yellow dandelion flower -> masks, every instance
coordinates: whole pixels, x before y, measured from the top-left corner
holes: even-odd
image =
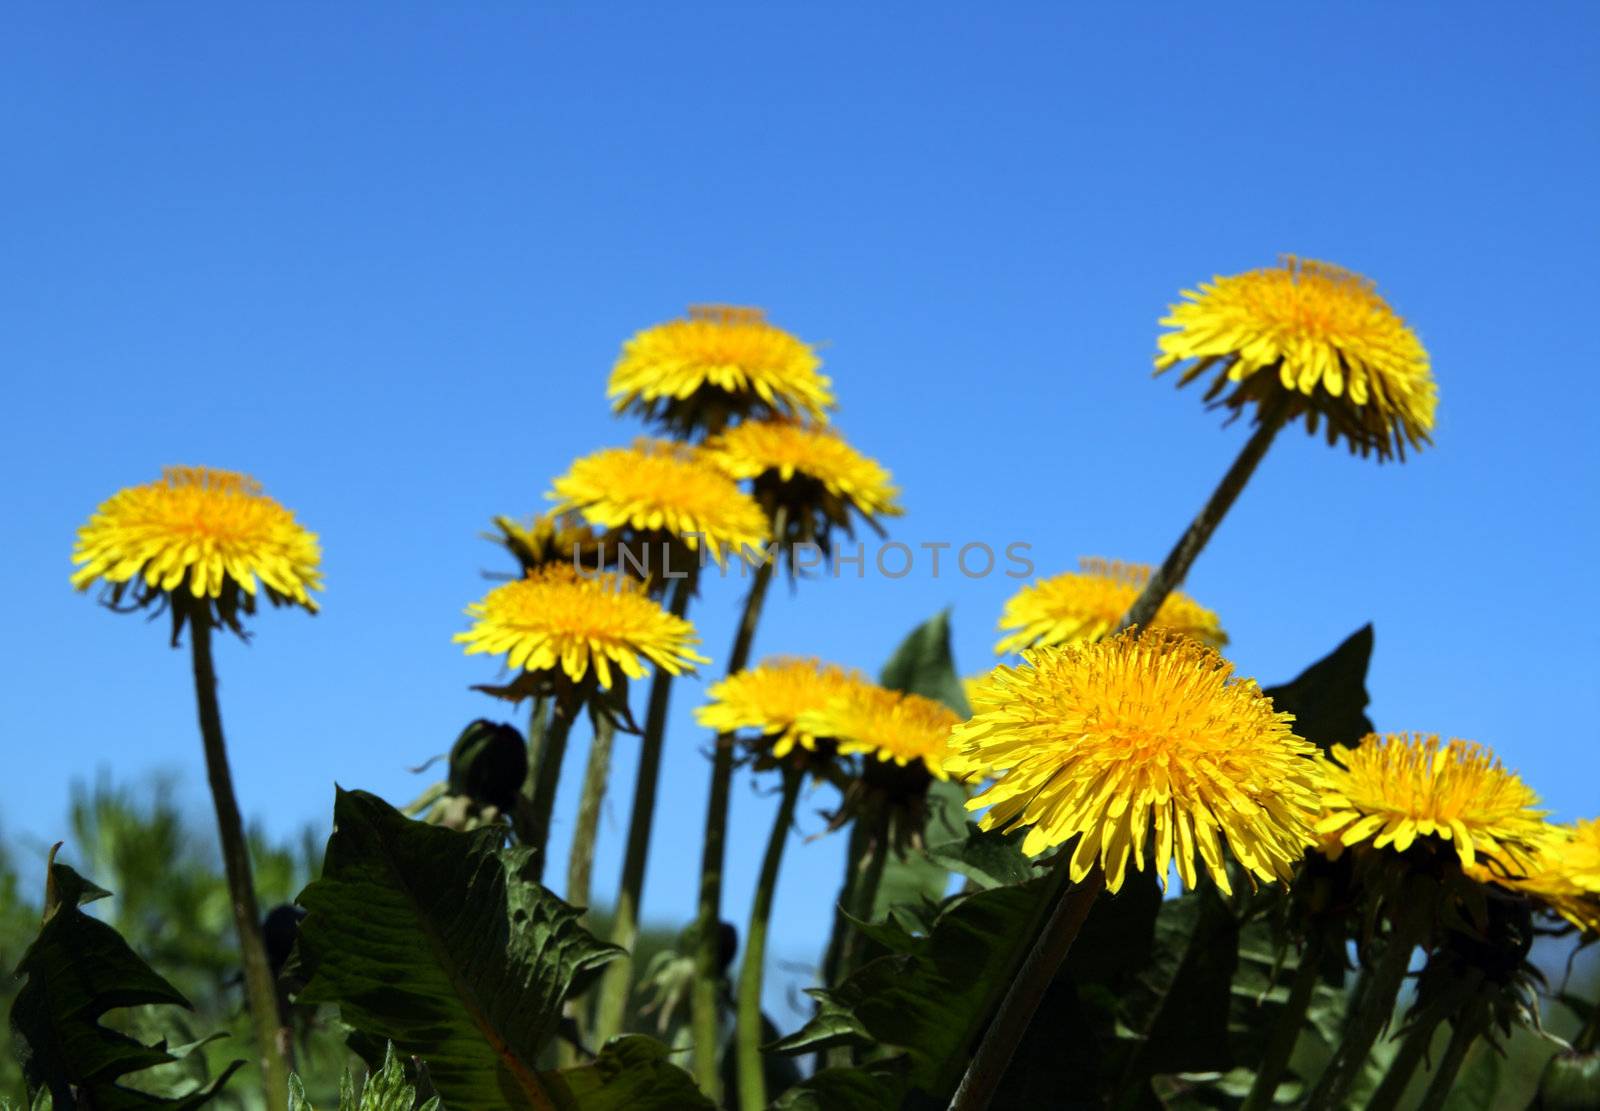
[[[1342,847],[1368,843],[1374,848],[1405,852],[1419,838],[1433,837],[1452,843],[1462,865],[1470,867],[1480,860],[1497,875],[1526,876],[1548,835],[1536,794],[1513,772],[1506,770],[1486,747],[1456,738],[1442,744],[1438,735],[1393,733],[1385,736],[1369,735],[1356,747],[1336,746],[1327,765],[1328,789],[1323,801],[1324,815],[1317,824],[1318,833],[1337,833]]]
[[[758,728],[771,744],[771,755],[781,759],[797,747],[816,752],[818,735],[801,722],[806,714],[826,705],[846,688],[869,683],[861,673],[811,659],[774,658],[724,679],[709,690],[710,702],[695,711],[699,723],[722,734]]]
[[[860,753],[901,767],[920,766],[936,779],[948,779],[944,763],[951,729],[961,719],[946,706],[924,696],[889,690],[868,682],[849,684],[824,706],[802,715],[801,726],[815,735],[837,738],[842,754]]]
[[[1435,419],[1436,389],[1427,352],[1413,332],[1365,278],[1329,264],[1286,256],[1281,265],[1216,279],[1185,296],[1160,323],[1176,330],[1160,336],[1157,373],[1186,362],[1178,384],[1185,385],[1214,368],[1218,374],[1206,397],[1212,401],[1232,385],[1232,391],[1221,403],[1236,410],[1251,400],[1261,409],[1283,403],[1285,421],[1304,414],[1310,432],[1325,418],[1329,443],[1343,436],[1354,452],[1374,452],[1382,459],[1428,443]]]
[[[1240,863],[1257,877],[1287,881],[1312,838],[1322,780],[1315,748],[1292,734],[1290,715],[1277,712],[1252,679],[1233,680],[1233,667],[1214,650],[1171,631],[1153,630],[1139,638],[1131,631],[1090,643],[1024,650],[1022,667],[998,667],[975,696],[973,719],[956,727],[951,739],[950,774],[971,780],[991,779],[991,785],[967,803],[970,809],[989,808],[979,823],[983,829],[1030,827],[1022,848],[1031,855],[1079,837],[1069,865],[1074,882],[1084,879],[1098,860],[1111,892],[1120,889],[1129,863],[1142,872],[1150,859],[1163,886],[1172,861],[1185,887],[1196,886],[1196,853],[1221,890],[1230,891],[1222,840]]]
[[[601,689],[611,689],[613,665],[631,680],[644,676],[646,661],[674,675],[709,661],[692,650],[700,640],[689,621],[669,613],[647,596],[641,583],[612,573],[584,575],[567,563],[552,563],[522,579],[499,586],[465,612],[474,619],[470,630],[454,635],[454,640],[465,645],[466,654],[504,654],[509,667],[531,673],[562,674],[575,684],[592,672]]]
[[[124,489],[103,503],[79,531],[71,585],[82,591],[98,580],[106,585],[111,602],[117,605],[131,588],[137,606],[170,596],[206,601],[230,628],[238,629],[237,612],[252,613],[259,585],[273,605],[296,604],[314,613],[319,606],[309,592],[322,589],[317,537],[298,523],[291,512],[263,493],[257,481],[237,473],[201,467],[169,467],[159,481]]]
[[[735,481],[693,447],[643,438],[628,448],[605,449],[577,460],[566,474],[556,479],[550,497],[556,501],[555,512],[576,511],[592,524],[603,529],[628,529],[640,533],[666,532],[697,551],[702,543],[719,562],[725,552],[765,546],[768,536],[767,519],[757,503],[740,489]]]
[[[718,431],[734,419],[753,416],[801,416],[823,422],[834,402],[829,378],[820,373],[820,360],[811,346],[767,322],[762,310],[720,305],[691,306],[687,319],[677,319],[642,331],[627,342],[611,376],[607,394],[617,411],[632,410],[681,434]]]
[[[831,427],[810,426],[788,420],[746,421],[712,438],[706,446],[709,457],[736,479],[755,479],[758,498],[767,486],[773,497],[795,508],[813,508],[822,511],[830,521],[848,529],[851,509],[869,519],[903,514],[889,471],[859,452]]]
[[[1027,585],[1007,602],[997,628],[1008,634],[996,644],[996,654],[1004,655],[1030,647],[1060,645],[1099,639],[1115,631],[1142,591],[1151,574],[1150,566],[1087,558],[1080,561],[1080,572],[1066,573]],[[1229,643],[1216,614],[1175,590],[1164,602],[1150,626],[1179,632],[1216,649]]]
[[[1479,864],[1466,869],[1467,873],[1481,882],[1492,882],[1526,894],[1538,900],[1585,932],[1600,932],[1600,820],[1578,821],[1572,826],[1550,826],[1526,876],[1505,876]]]

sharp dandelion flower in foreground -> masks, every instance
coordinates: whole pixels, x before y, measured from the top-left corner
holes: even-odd
[[[687,319],[676,319],[645,330],[628,340],[612,372],[607,392],[616,412],[633,412],[687,439],[699,433],[716,433],[733,421],[747,417],[790,416],[825,422],[834,402],[830,380],[820,372],[820,360],[811,346],[767,321],[761,309],[720,305],[691,306]]]
[[[170,467],[159,481],[123,489],[102,504],[79,531],[72,585],[81,591],[101,581],[107,604],[114,609],[170,605],[174,646],[188,624],[200,729],[244,975],[248,1007],[260,1057],[263,1086],[269,1105],[284,1106],[288,1097],[288,1078],[292,1063],[292,1030],[280,1023],[277,990],[262,934],[249,851],[233,786],[221,720],[212,650],[212,630],[225,627],[243,637],[242,615],[253,615],[259,593],[274,605],[297,605],[314,614],[318,607],[310,592],[321,589],[318,539],[247,475],[203,467]]]
[[[996,646],[996,654],[1003,655],[1031,647],[1046,647],[1099,639],[1116,631],[1123,616],[1129,611],[1150,578],[1151,568],[1145,565],[1085,557],[1078,570],[1029,584],[1007,601],[998,627],[1005,634]],[[1177,631],[1213,648],[1225,647],[1228,641],[1216,614],[1176,590],[1166,598],[1149,627]]]
[[[1339,847],[1367,845],[1402,853],[1423,838],[1450,843],[1464,868],[1480,863],[1499,876],[1527,876],[1550,835],[1535,793],[1513,772],[1505,769],[1489,750],[1473,742],[1457,739],[1442,743],[1437,735],[1393,733],[1383,736],[1371,735],[1356,747],[1335,746],[1327,771],[1328,789],[1323,801],[1325,813],[1315,826],[1319,834],[1337,835]]]
[[[1233,667],[1213,650],[1181,635],[1154,630],[1070,647],[1027,650],[1021,668],[1001,667],[974,693],[973,718],[954,729],[947,768],[969,781],[992,780],[967,806],[987,810],[979,824],[985,829],[1029,827],[1023,850],[1033,855],[1078,837],[1071,861],[1071,879],[1081,881],[1097,864],[1104,869],[1108,890],[1119,890],[1130,863],[1137,872],[1153,867],[1163,887],[1172,862],[1186,887],[1197,885],[1196,856],[1223,892],[1231,891],[1222,845],[1255,877],[1285,882],[1313,839],[1322,775],[1313,746],[1293,735],[1290,715],[1278,713],[1253,680],[1233,678]]]

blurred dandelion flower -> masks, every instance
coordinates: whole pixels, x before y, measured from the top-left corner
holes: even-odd
[[[1214,401],[1232,386],[1220,403],[1238,411],[1249,400],[1261,410],[1284,403],[1283,421],[1304,414],[1309,432],[1325,419],[1330,444],[1343,435],[1352,451],[1384,458],[1430,443],[1437,396],[1427,352],[1409,327],[1377,293],[1372,281],[1330,264],[1285,256],[1281,265],[1214,279],[1184,297],[1161,322],[1175,330],[1159,337],[1158,373],[1185,362],[1178,385],[1185,385],[1212,370],[1218,373],[1205,398]]]
[[[687,319],[677,319],[642,331],[627,341],[609,380],[608,395],[618,412],[630,410],[680,435],[719,431],[733,420],[755,416],[799,416],[822,422],[834,403],[830,380],[819,372],[820,360],[811,346],[768,322],[760,309],[718,305],[691,306]]]
[[[1147,583],[1152,570],[1146,565],[1087,558],[1080,561],[1080,570],[1038,581],[1023,588],[1006,603],[998,628],[1009,633],[996,644],[996,653],[1002,655],[1037,646],[1053,646],[1099,639],[1115,631]],[[1179,632],[1219,650],[1229,642],[1216,614],[1176,590],[1167,597],[1149,627]]]
[[[1356,747],[1335,746],[1327,766],[1327,790],[1323,802],[1324,815],[1315,826],[1319,834],[1337,834],[1341,847],[1369,843],[1374,849],[1404,852],[1420,838],[1434,837],[1452,844],[1464,868],[1481,862],[1493,875],[1526,877],[1550,835],[1535,793],[1513,772],[1506,770],[1486,747],[1456,738],[1442,744],[1438,735],[1394,733],[1368,736]]]
[[[945,763],[950,731],[960,720],[958,715],[941,703],[916,694],[888,690],[869,682],[849,683],[825,705],[800,716],[801,727],[816,736],[833,737],[839,741],[841,754],[862,754],[879,762],[922,769],[935,779],[948,779]]]
[[[1570,826],[1551,826],[1526,876],[1507,876],[1478,865],[1466,870],[1475,880],[1496,883],[1531,896],[1587,933],[1600,933],[1600,819],[1577,822]]]
[[[531,673],[562,674],[575,685],[592,672],[601,689],[611,689],[613,665],[629,678],[641,678],[647,661],[674,676],[709,661],[692,650],[700,641],[691,623],[667,612],[646,594],[641,583],[610,573],[583,576],[567,563],[556,563],[492,590],[482,601],[468,606],[466,613],[474,619],[472,628],[452,638],[465,646],[466,654],[505,654],[507,666]]]
[[[979,823],[985,829],[1030,827],[1022,848],[1031,855],[1079,837],[1070,862],[1071,878],[1081,882],[1099,861],[1111,892],[1121,888],[1130,858],[1135,870],[1144,870],[1150,857],[1162,886],[1174,859],[1184,886],[1196,886],[1196,852],[1221,890],[1230,891],[1220,833],[1235,858],[1256,877],[1286,881],[1312,839],[1322,779],[1314,748],[1291,733],[1291,715],[1276,712],[1253,680],[1233,680],[1233,667],[1214,650],[1171,631],[1153,630],[1141,637],[1130,631],[1107,639],[1063,647],[1024,650],[1022,667],[998,667],[975,694],[973,719],[954,728],[947,767],[955,777],[994,782],[968,803],[969,809],[989,808]]]
[[[898,489],[890,483],[891,474],[876,461],[858,452],[835,429],[782,420],[744,422],[707,441],[708,456],[734,478],[754,480],[757,499],[767,505],[769,514],[778,503],[786,506],[793,521],[819,513],[824,524],[851,530],[851,511],[862,515],[876,529],[878,517],[902,516]]]
[[[124,489],[103,503],[79,531],[71,585],[82,591],[98,579],[106,586],[108,602],[117,607],[131,589],[136,608],[170,598],[205,605],[224,625],[239,632],[238,613],[253,613],[259,587],[273,605],[295,604],[315,613],[319,605],[309,592],[322,589],[317,536],[300,525],[289,510],[263,493],[259,483],[242,474],[202,467],[169,467],[159,481]],[[174,607],[180,621],[184,606]]]
[[[862,674],[812,659],[774,658],[722,680],[708,691],[711,702],[696,709],[698,723],[723,734],[749,729],[760,730],[771,745],[771,756],[781,759],[797,747],[816,752],[818,736],[801,722],[805,714],[827,704],[848,687],[870,685]]]
[[[507,549],[518,562],[524,574],[551,563],[565,561],[584,567],[602,567],[608,562],[602,537],[575,510],[561,511],[548,511],[536,517],[527,525],[504,516],[496,516],[492,521],[500,533],[489,537]]]
[[[640,439],[628,448],[605,449],[576,460],[567,473],[554,481],[552,495],[556,512],[575,511],[594,526],[646,535],[664,532],[697,551],[702,543],[718,561],[725,552],[763,546],[768,538],[767,519],[758,505],[725,472],[713,465],[699,449],[658,440]]]

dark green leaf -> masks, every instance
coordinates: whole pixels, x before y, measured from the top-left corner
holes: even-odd
[[[901,1108],[905,1087],[904,1078],[891,1062],[874,1062],[858,1068],[833,1067],[823,1069],[783,1093],[772,1105],[772,1111],[896,1111]]]
[[[299,897],[308,911],[298,945],[308,982],[301,1001],[338,1003],[345,1022],[367,1036],[385,1039],[426,1063],[431,1081],[448,1106],[464,1108],[543,1108],[580,1106],[569,1093],[630,1090],[644,1079],[621,1074],[636,1062],[655,1084],[674,1067],[650,1055],[648,1040],[631,1044],[570,1075],[538,1072],[538,1054],[557,1029],[564,1000],[586,987],[619,950],[596,940],[579,924],[580,914],[533,881],[529,849],[501,849],[499,833],[488,829],[464,833],[409,820],[373,795],[340,790],[335,803],[335,831],[329,841],[322,876]]]
[[[951,647],[949,613],[947,609],[918,627],[903,641],[880,674],[880,684],[886,688],[918,694],[943,703],[965,718],[970,714],[963,687],[954,665]]]
[[[591,1064],[544,1074],[559,1111],[713,1111],[713,1104],[701,1093],[687,1072],[668,1061],[668,1048],[653,1039],[636,1035],[627,1035],[611,1040]]]
[[[208,1085],[180,1097],[168,1098],[124,1087],[117,1082],[139,1072],[181,1060],[184,1051],[169,1050],[163,1041],[152,1046],[101,1025],[100,1019],[114,1009],[153,1004],[191,1008],[186,999],[131,949],[112,927],[82,912],[80,904],[109,894],[55,859],[52,849],[48,872],[45,922],[15,971],[26,980],[11,1006],[10,1023],[31,1097],[46,1091],[58,1107],[93,1106],[99,1111],[132,1111],[197,1108],[214,1097],[241,1061],[235,1061]]]
[[[1365,681],[1374,641],[1372,625],[1368,624],[1349,637],[1325,658],[1313,664],[1292,681],[1264,690],[1279,711],[1291,713],[1296,717],[1294,729],[1300,737],[1326,750],[1335,745],[1353,745],[1374,729],[1364,711],[1369,702]]]
[[[1038,874],[1037,866],[1019,848],[1026,831],[1001,832],[980,830],[975,822],[964,821],[957,837],[937,841],[933,840],[934,831],[930,829],[929,857],[943,867],[964,877],[981,889],[1024,882]]]

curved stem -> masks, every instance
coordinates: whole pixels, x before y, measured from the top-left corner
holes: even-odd
[[[1153,574],[1119,626],[1119,630],[1136,625],[1142,629],[1148,627],[1169,594],[1181,585],[1194,561],[1243,489],[1283,424],[1291,397],[1285,392],[1280,392],[1275,401],[1265,404],[1258,412],[1258,425],[1202,509],[1179,539],[1162,564]]]
[[[608,781],[615,728],[611,720],[603,714],[594,714],[592,718],[594,731],[582,787],[569,860],[566,899],[572,905],[587,909],[591,895],[592,868],[601,812]]]
[[[780,803],[769,838],[751,908],[738,984],[735,1037],[740,1108],[760,1109],[767,1105],[764,1065],[761,1052],[763,1030],[761,1001],[767,932],[777,877],[793,817],[803,774],[786,766]]]
[[[600,983],[596,1025],[596,1042],[600,1047],[622,1030],[632,986],[633,968],[632,951],[639,933],[639,913],[652,829],[663,744],[673,675],[660,667],[653,675],[641,744],[627,844],[610,940],[625,951],[625,955],[607,964]],[[676,581],[668,610],[676,616],[684,617],[693,591],[695,576],[692,570]]]
[[[1283,1012],[1277,1016],[1268,1038],[1262,1062],[1240,1111],[1260,1111],[1273,1105],[1275,1095],[1305,1022],[1310,1003],[1319,979],[1319,967],[1322,950],[1320,930],[1313,928],[1300,959]]]
[[[536,850],[533,866],[534,879],[542,881],[548,850],[549,829],[570,730],[578,707],[574,699],[561,695],[555,699],[546,733],[541,746],[539,762],[528,812],[524,842]]]
[[[1069,890],[1057,901],[1044,928],[1010,986],[961,1081],[948,1111],[985,1111],[1005,1074],[1016,1048],[1105,882],[1103,873],[1097,866],[1081,884]]]
[[[191,651],[199,721],[210,789],[214,803],[230,901],[239,942],[249,1012],[256,1039],[267,1106],[277,1108],[287,1107],[289,1073],[292,1068],[292,1029],[281,1021],[276,986],[262,936],[248,847],[233,787],[220,716],[212,649],[209,607],[196,604],[190,612]]]
[[[1482,1022],[1476,1007],[1466,1014],[1460,1015],[1452,1027],[1452,1034],[1446,1050],[1418,1107],[1418,1111],[1439,1111],[1452,1090],[1457,1076],[1468,1052],[1482,1027]]]
[[[1415,947],[1425,940],[1431,916],[1431,900],[1412,882],[1402,894],[1389,938],[1375,965],[1364,972],[1353,1001],[1341,1043],[1308,1098],[1305,1111],[1329,1111],[1340,1106],[1350,1086],[1358,1076],[1371,1049],[1390,1020]]]
[[[694,1074],[701,1087],[714,1102],[720,1098],[721,1076],[718,1060],[721,1009],[719,983],[722,970],[718,967],[721,888],[725,863],[726,830],[734,762],[734,735],[725,732],[715,738],[706,816],[696,922],[691,935],[694,939],[695,976],[691,986],[691,1024]],[[728,659],[726,675],[731,676],[746,668],[753,645],[755,632],[778,558],[777,552],[756,568]],[[780,506],[772,519],[773,535],[781,540],[788,524],[786,511]]]

